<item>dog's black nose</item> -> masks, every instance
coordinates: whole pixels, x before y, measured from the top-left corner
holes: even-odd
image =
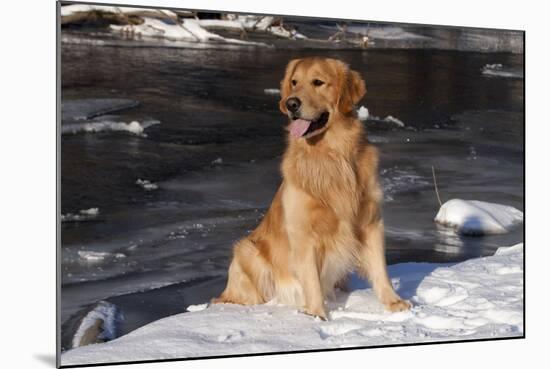
[[[295,113],[299,110],[301,105],[301,101],[296,97],[291,97],[286,100],[286,106],[289,111],[293,113]]]

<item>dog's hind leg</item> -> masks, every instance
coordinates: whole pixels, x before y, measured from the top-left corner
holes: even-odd
[[[259,253],[253,242],[248,239],[243,239],[235,245],[233,259],[229,268],[227,285],[224,291],[219,297],[212,300],[212,303],[231,303],[249,305],[265,303],[271,299],[273,294],[273,284],[271,276],[271,269],[267,262]]]

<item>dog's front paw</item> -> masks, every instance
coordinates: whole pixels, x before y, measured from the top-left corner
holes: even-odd
[[[409,301],[401,299],[396,299],[398,300],[395,300],[385,304],[386,309],[392,312],[398,312],[407,310],[411,309],[412,305]]]
[[[321,319],[326,321],[327,319],[326,313],[324,309],[325,308],[319,307],[321,308],[306,308],[304,309],[304,313],[315,317],[319,317]]]

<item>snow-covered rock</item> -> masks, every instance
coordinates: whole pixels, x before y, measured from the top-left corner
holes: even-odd
[[[513,227],[523,222],[523,212],[513,207],[504,205],[480,201],[470,200],[452,199],[443,204],[435,218],[435,222],[456,229],[457,232],[468,235],[499,234],[507,233]]]
[[[402,297],[409,299],[415,305],[411,311],[392,313],[385,311],[368,286],[358,280],[351,280],[352,293],[339,292],[334,301],[328,302],[329,321],[325,321],[300,313],[296,309],[271,303],[254,306],[244,306],[227,304],[207,306],[203,304],[189,307],[189,311],[156,321],[109,342],[77,348],[63,353],[61,359],[63,365],[176,358],[345,347],[372,346],[404,343],[474,339],[523,335],[523,243],[509,248],[502,248],[493,256],[474,259],[456,264],[407,263],[390,266],[389,271],[394,285]]]
[[[117,323],[121,317],[117,307],[113,304],[105,301],[100,301],[87,315],[83,317],[73,338],[72,343],[73,348],[99,342],[107,341],[116,337]]]

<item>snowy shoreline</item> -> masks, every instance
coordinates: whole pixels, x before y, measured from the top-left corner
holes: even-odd
[[[294,308],[269,303],[255,306],[243,306],[227,304],[209,306],[205,304],[190,306],[189,312],[178,314],[156,321],[109,342],[89,345],[66,351],[61,357],[63,365],[226,355],[385,345],[425,342],[454,341],[503,337],[523,337],[523,244],[508,247],[502,247],[492,256],[474,259],[454,264],[407,263],[389,266],[393,284],[402,296],[410,300],[414,306],[411,311],[396,313],[386,312],[365,283],[353,278],[349,284],[351,292],[338,292],[335,301],[328,301],[329,321],[323,321],[303,314]]]
[[[65,29],[61,38],[62,43],[127,46],[153,46],[189,48],[234,48],[239,47],[286,48],[351,49],[360,50],[370,48],[415,49],[433,48],[447,50],[523,53],[523,37],[520,32],[499,30],[477,29],[439,29],[435,32],[428,27],[393,25],[374,22],[364,23],[347,21],[344,27],[338,22],[312,27],[309,22],[303,22],[290,16],[250,15],[225,14],[217,19],[199,17],[198,12],[177,10],[137,8],[99,5],[72,4],[61,7],[61,24]],[[78,28],[83,25],[87,27],[95,25],[97,29],[105,28],[107,32],[88,32],[75,32],[71,35],[67,34],[66,30]]]

